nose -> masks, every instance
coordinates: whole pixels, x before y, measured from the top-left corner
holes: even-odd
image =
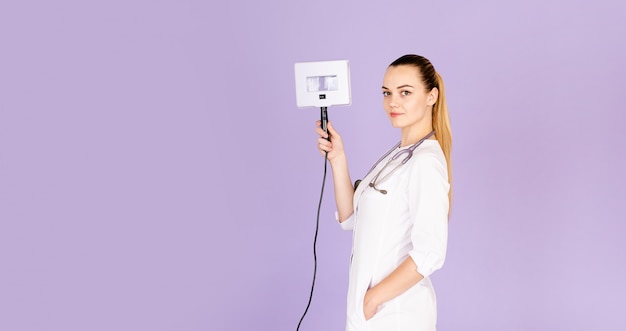
[[[399,105],[399,103],[396,95],[394,94],[393,94],[388,97],[389,106],[393,108],[397,108]]]

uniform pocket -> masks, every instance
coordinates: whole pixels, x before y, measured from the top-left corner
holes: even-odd
[[[359,289],[359,291],[356,302],[357,307],[356,308],[359,319],[365,322],[366,321],[364,309],[364,298],[367,291],[370,287],[371,281],[371,277],[370,280],[365,283],[363,287],[364,288]]]

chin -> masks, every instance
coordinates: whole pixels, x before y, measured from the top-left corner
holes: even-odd
[[[396,120],[390,118],[390,123],[394,128],[398,128],[402,127],[401,123],[400,123]]]

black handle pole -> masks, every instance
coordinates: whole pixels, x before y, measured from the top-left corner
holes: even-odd
[[[328,133],[327,123],[328,123],[327,107],[321,107],[321,128],[328,134],[328,138],[326,139],[330,141],[330,136]]]

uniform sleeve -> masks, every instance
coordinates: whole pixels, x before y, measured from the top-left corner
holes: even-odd
[[[414,165],[409,177],[408,201],[409,205],[409,211],[412,223],[411,238],[413,247],[409,254],[417,266],[417,270],[422,276],[427,277],[442,267],[445,259],[447,247],[449,199],[448,200],[449,185],[447,177],[447,167],[444,159],[442,160],[433,154],[420,155]]]
[[[354,226],[354,213],[350,215],[347,219],[342,222],[339,222],[339,218],[337,210],[335,213],[335,218],[343,230],[353,230]]]

